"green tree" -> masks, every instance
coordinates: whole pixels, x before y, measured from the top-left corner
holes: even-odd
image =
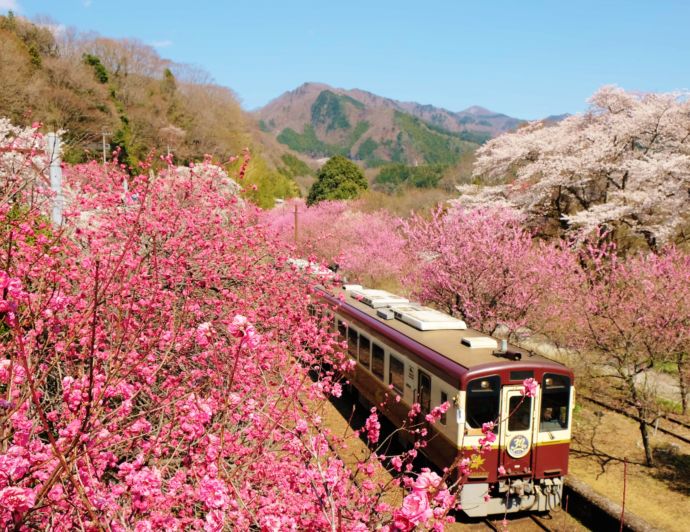
[[[321,201],[326,200],[352,199],[358,197],[360,193],[368,188],[368,184],[361,169],[355,164],[346,158],[338,155],[333,157],[319,170],[316,181],[312,186],[309,192],[307,200],[307,205],[312,205]]]
[[[165,94],[169,95],[173,95],[177,89],[177,82],[175,77],[173,73],[169,68],[165,68],[163,75],[162,85],[162,89]]]
[[[109,79],[108,74],[106,69],[100,60],[97,56],[86,53],[83,53],[83,59],[84,63],[92,67],[94,71],[97,80],[102,84],[107,83]]]

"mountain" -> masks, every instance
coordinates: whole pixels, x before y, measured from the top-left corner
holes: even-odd
[[[521,125],[521,120],[476,106],[457,112],[413,102],[401,102],[358,89],[345,90],[318,83],[305,83],[296,89],[285,93],[255,112],[261,129],[276,136],[278,141],[294,150],[315,158],[342,154],[371,166],[392,162],[414,165],[425,164],[452,164],[490,138]]]
[[[563,113],[565,114],[551,115],[550,115],[543,119],[544,122],[549,123],[557,123],[571,116],[573,116],[569,113]]]

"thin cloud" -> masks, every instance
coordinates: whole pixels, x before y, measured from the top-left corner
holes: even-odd
[[[15,0],[0,0],[0,10],[6,10],[19,11],[20,9],[18,2]]]
[[[83,0],[83,5],[85,8],[89,8],[91,6],[92,2],[92,0]]]
[[[156,48],[162,48],[169,47],[173,45],[173,41],[169,40],[156,40],[158,41],[153,41],[148,44]]]

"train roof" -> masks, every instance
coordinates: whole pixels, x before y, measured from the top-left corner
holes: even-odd
[[[413,342],[404,342],[424,358],[437,354],[467,370],[486,369],[504,370],[508,368],[516,370],[535,366],[562,372],[567,369],[561,364],[508,343],[505,355],[496,354],[501,347],[501,341],[479,331],[466,327],[462,321],[440,312],[405,300],[400,301],[398,296],[383,291],[366,289],[358,285],[345,285],[340,291],[344,297],[334,294],[339,301],[341,307],[347,306],[358,311],[350,314],[356,320],[370,326],[378,324],[377,330],[382,330],[381,325],[391,331],[398,338],[402,335]],[[520,360],[513,360],[511,356],[520,354]]]

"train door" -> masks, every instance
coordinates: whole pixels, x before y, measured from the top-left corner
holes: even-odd
[[[533,451],[534,437],[534,423],[535,406],[533,398],[522,396],[523,386],[505,386],[502,391],[501,410],[500,447],[500,464],[504,467],[508,475],[524,474],[531,473],[531,456]]]

